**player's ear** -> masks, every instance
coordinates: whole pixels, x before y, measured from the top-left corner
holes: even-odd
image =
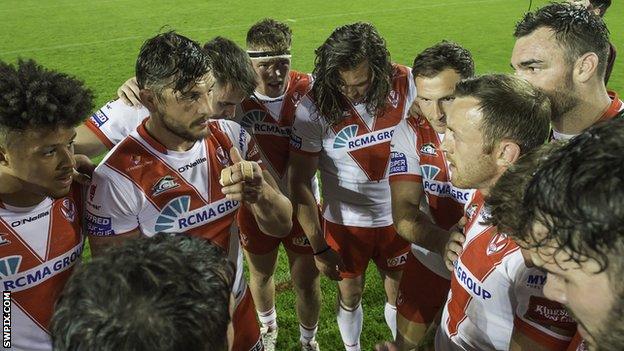
[[[499,144],[495,151],[497,159],[496,161],[498,166],[507,168],[517,160],[520,156],[521,151],[519,145],[512,141],[506,140],[502,140]]]
[[[141,89],[139,92],[139,97],[144,106],[151,112],[158,111],[157,105],[158,101],[157,102],[158,97],[156,95],[157,93],[149,89]]]
[[[574,69],[574,79],[580,83],[584,83],[596,75],[598,70],[599,58],[594,52],[588,52],[584,54],[576,61]]]

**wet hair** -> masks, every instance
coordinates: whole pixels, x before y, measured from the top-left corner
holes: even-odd
[[[135,67],[138,86],[142,89],[149,89],[155,92],[158,99],[162,99],[162,90],[168,87],[172,88],[174,92],[186,93],[191,90],[200,79],[211,71],[211,62],[205,51],[194,41],[173,31],[169,31],[158,35],[145,41],[141,48]]]
[[[533,12],[527,13],[523,19],[516,24],[514,36],[518,38],[524,37],[543,27],[552,30],[559,45],[564,51],[567,62],[571,65],[581,56],[589,52],[595,53],[599,59],[597,71],[600,77],[604,78],[606,70],[609,52],[609,32],[602,19],[584,8],[568,3],[552,3]]]
[[[51,325],[54,350],[182,350],[199,351],[227,349],[227,329],[230,319],[229,304],[235,269],[221,249],[204,239],[181,235],[160,234],[154,237],[129,240],[117,247],[112,247],[88,263],[76,267],[56,306]]]
[[[93,109],[93,92],[86,87],[82,81],[66,74],[44,68],[33,60],[19,60],[15,65],[0,61],[0,144],[5,144],[9,135],[14,132],[21,132],[31,129],[48,129],[52,131],[60,127],[70,128],[78,125],[86,118]]]
[[[595,260],[604,271],[611,263],[616,267],[610,273],[615,273],[617,278],[612,282],[622,287],[621,273],[624,269],[624,204],[624,155],[621,151],[624,147],[624,119],[616,119],[611,121],[597,124],[571,140],[565,145],[551,154],[535,173],[528,185],[523,200],[523,205],[527,212],[525,229],[517,234],[523,241],[531,243],[536,247],[552,245],[571,254],[570,259],[580,263],[589,259]],[[534,233],[532,229],[534,223],[539,223],[546,228],[546,236]]]
[[[445,40],[430,47],[421,52],[414,60],[412,67],[413,78],[420,77],[432,78],[447,69],[452,69],[458,73],[462,79],[468,78],[474,76],[474,62],[470,52],[466,49],[456,43]]]
[[[227,38],[218,36],[213,39],[205,43],[203,47],[206,51],[212,62],[213,68],[213,74],[217,82],[221,86],[230,86],[241,92],[246,96],[251,96],[257,85],[257,78],[251,62],[246,52],[235,43]]]
[[[510,75],[500,74],[490,74],[462,80],[456,85],[455,97],[473,97],[479,100],[480,109],[483,115],[481,123],[481,129],[483,136],[484,152],[490,153],[496,144],[505,139],[512,141],[519,146],[521,155],[544,143],[548,138],[550,130],[551,105],[547,96],[542,92],[525,81]]]
[[[365,97],[368,113],[375,114],[384,110],[391,87],[391,81],[393,74],[393,69],[390,59],[390,54],[383,39],[372,24],[359,22],[336,28],[329,37],[316,51],[315,67],[313,71],[315,81],[312,91],[321,116],[330,124],[338,124],[344,119],[343,112],[347,105],[339,87],[343,84],[338,71],[354,69],[363,62],[367,61],[370,68],[370,86]]]
[[[543,163],[553,151],[561,147],[563,143],[557,142],[552,142],[540,146],[528,152],[522,156],[505,171],[493,186],[485,200],[491,215],[488,220],[488,224],[496,226],[507,233],[513,238],[517,238],[514,233],[519,233],[524,230],[526,223],[526,213],[523,202],[525,191],[528,184],[532,178],[539,165]]]
[[[267,48],[271,51],[279,52],[287,50],[291,48],[292,34],[291,29],[284,23],[270,18],[266,18],[254,24],[247,32],[246,41],[247,48]]]

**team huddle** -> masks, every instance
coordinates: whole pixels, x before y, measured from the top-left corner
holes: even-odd
[[[510,61],[515,73],[476,75],[472,53],[455,42],[444,40],[416,54],[411,68],[392,62],[385,42],[372,24],[360,22],[337,27],[316,51],[313,73],[290,70],[292,32],[286,24],[272,19],[261,20],[248,29],[245,49],[220,36],[202,45],[171,30],[149,39],[141,46],[133,76],[117,90],[118,97],[93,113],[93,94],[80,80],[27,60],[12,64],[0,62],[0,284],[11,299],[9,346],[19,350],[279,350],[274,275],[281,243],[287,255],[296,301],[295,306],[278,306],[280,311],[296,310],[302,351],[323,349],[316,338],[321,304],[320,274],[338,283],[336,318],[345,351],[362,350],[364,275],[371,259],[381,276],[386,297],[383,316],[395,340],[377,344],[377,350],[624,350],[624,288],[620,279],[624,266],[624,183],[624,105],[615,92],[606,89],[616,53],[602,18],[611,1],[573,1],[550,4],[527,14],[516,24]],[[87,242],[93,259],[80,263]],[[88,159],[107,152],[97,168]],[[242,272],[245,259],[249,269],[249,283]]]

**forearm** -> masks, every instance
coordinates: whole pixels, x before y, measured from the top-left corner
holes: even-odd
[[[299,222],[312,247],[314,252],[318,252],[325,249],[327,246],[319,219],[318,212],[318,206],[309,182],[300,182],[291,190],[291,194],[293,201],[293,209],[297,219]]]
[[[423,213],[419,209],[415,208],[399,216],[395,220],[395,227],[399,235],[410,242],[441,255],[444,253],[444,249],[449,237],[449,233],[435,224]]]
[[[246,203],[253,214],[260,229],[265,233],[272,236],[281,237],[285,237],[290,233],[292,226],[292,218],[293,208],[291,202],[280,192],[271,187],[268,183],[264,182],[263,187],[262,194],[255,203]]]

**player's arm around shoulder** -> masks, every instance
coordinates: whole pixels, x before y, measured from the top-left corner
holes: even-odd
[[[510,271],[514,280],[514,295],[516,309],[514,319],[514,325],[510,345],[510,351],[562,351],[566,350],[576,330],[577,326],[575,322],[564,306],[557,302],[546,299],[543,294],[543,289],[546,279],[546,273],[531,266],[529,255],[523,250],[523,255],[518,255],[511,265]]]
[[[233,165],[223,169],[220,182],[223,187],[222,191],[229,199],[240,201],[251,210],[260,229],[269,236],[284,237],[288,235],[292,228],[292,206],[290,200],[280,191],[276,182],[268,171],[264,169],[258,148],[251,136],[237,123],[230,121],[224,121],[224,129],[229,129],[231,135],[238,135],[238,140],[230,150],[230,159]]]
[[[138,238],[141,234],[138,221],[138,204],[136,190],[129,184],[125,184],[129,180],[102,164],[94,170],[91,184],[88,188],[86,196],[86,206],[85,219],[90,247],[93,256],[97,256],[107,247],[120,244],[124,241],[133,238]]]

